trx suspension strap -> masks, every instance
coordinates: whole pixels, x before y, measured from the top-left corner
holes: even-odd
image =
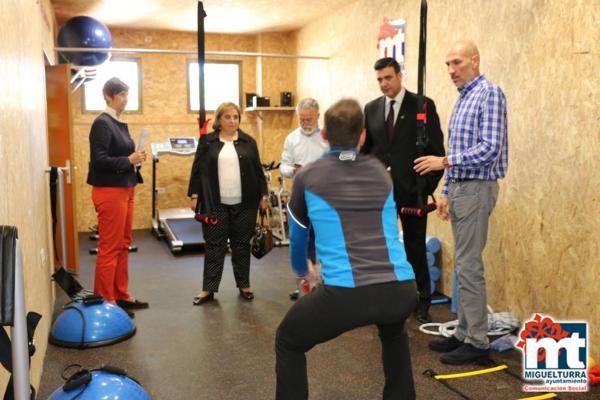
[[[425,149],[428,144],[428,139],[426,130],[427,122],[427,103],[425,97],[426,54],[427,28],[427,0],[421,0],[420,21],[419,47],[418,68],[417,114],[416,147],[416,153],[417,157],[421,157],[425,155]],[[417,174],[416,182],[417,186],[417,201],[416,208],[403,207],[399,210],[401,214],[421,217],[436,209],[435,202],[427,204],[427,181],[424,175]]]
[[[198,27],[197,32],[198,59],[199,77],[199,111],[198,120],[200,136],[207,134],[207,126],[205,104],[204,66],[205,64],[205,40],[204,19],[207,15],[204,10],[202,1],[198,1],[197,14],[197,23]]]
[[[59,260],[57,246],[56,242],[57,222],[58,221],[57,214],[57,198],[58,176],[58,167],[51,167],[50,172],[50,178],[49,182],[50,188],[51,212],[52,218],[52,224],[53,240],[55,259],[57,261]]]
[[[204,10],[202,1],[198,1],[197,14],[197,23],[198,27],[197,32],[198,59],[199,77],[199,114],[198,119],[200,138],[207,133],[207,125],[210,120],[206,120],[204,73],[205,57],[205,40],[204,19],[207,15]],[[195,219],[201,222],[214,225],[218,222],[217,218],[213,214],[214,205],[212,203],[212,191],[208,182],[208,178],[206,175],[207,168],[203,168],[204,173],[200,177],[200,181],[201,187],[199,188],[202,194],[201,198],[202,202],[198,201],[198,206],[195,213]],[[204,163],[207,161],[202,159],[198,161]]]

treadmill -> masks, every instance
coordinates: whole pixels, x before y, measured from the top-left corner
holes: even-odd
[[[184,157],[195,155],[197,144],[197,140],[193,137],[176,137],[167,139],[165,142],[151,143],[152,155],[152,231],[159,238],[164,238],[173,253],[180,252],[185,249],[196,248],[203,246],[204,242],[202,230],[202,224],[194,219],[195,214],[189,207],[161,209],[158,206],[158,189],[156,186],[156,167],[159,162],[161,155],[170,155]]]

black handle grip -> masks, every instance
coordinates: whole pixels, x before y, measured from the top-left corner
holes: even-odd
[[[83,370],[78,371],[68,378],[68,379],[63,386],[63,390],[66,392],[81,386],[90,382],[92,378],[90,371],[86,369],[81,369]]]
[[[103,364],[99,369],[103,371],[104,371],[118,375],[126,376],[127,375],[127,371],[124,369],[117,367],[109,365]]]

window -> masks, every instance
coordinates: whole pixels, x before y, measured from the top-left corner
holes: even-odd
[[[98,67],[96,78],[84,84],[83,99],[83,112],[95,112],[104,110],[107,106],[102,93],[102,88],[107,80],[113,77],[119,78],[129,86],[129,92],[128,101],[125,112],[141,112],[141,98],[140,94],[141,82],[140,63],[139,59],[129,59],[127,60],[112,60]]]
[[[214,111],[222,102],[233,102],[239,106],[241,103],[241,62],[213,61],[206,61],[204,67],[205,105],[206,111]],[[188,103],[190,111],[199,111],[199,69],[197,61],[188,60]]]

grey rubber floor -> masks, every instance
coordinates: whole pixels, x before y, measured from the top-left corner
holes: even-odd
[[[200,307],[192,305],[192,300],[201,288],[203,254],[172,255],[164,242],[159,241],[147,231],[135,231],[134,240],[140,251],[130,254],[130,286],[132,294],[152,304],[149,309],[136,312],[137,333],[129,340],[106,347],[83,350],[61,348],[49,345],[45,360],[39,399],[45,399],[63,383],[61,372],[69,364],[78,363],[90,368],[106,363],[127,369],[128,373],[140,381],[153,399],[234,399],[253,400],[274,399],[275,377],[274,339],[276,328],[287,310],[293,303],[288,296],[294,285],[288,262],[288,248],[277,248],[261,260],[252,259],[251,281],[256,297],[252,304],[239,299],[228,256],[217,301]],[[311,399],[342,400],[366,400],[381,399],[383,380],[378,336],[374,326],[351,331],[332,341],[316,347],[307,355]],[[451,385],[467,396],[458,395],[422,372],[430,369],[438,373],[453,373],[484,368],[479,366],[450,367],[438,362],[439,355],[428,351],[427,344],[432,337],[419,332],[415,321],[409,320],[407,326],[411,342],[411,355],[418,399],[446,399],[501,400],[527,398],[535,395],[522,392],[519,380],[503,372],[452,380]],[[94,256],[88,254],[88,248],[97,245],[88,240],[87,234],[80,234],[81,273],[78,278],[85,288],[93,288]],[[492,355],[495,362],[508,365],[514,374],[521,375],[520,351]],[[448,305],[434,305],[430,311],[437,322],[455,319]],[[596,389],[586,394],[560,394],[560,399],[600,399],[600,390]],[[58,289],[56,312],[66,301],[66,296]]]

